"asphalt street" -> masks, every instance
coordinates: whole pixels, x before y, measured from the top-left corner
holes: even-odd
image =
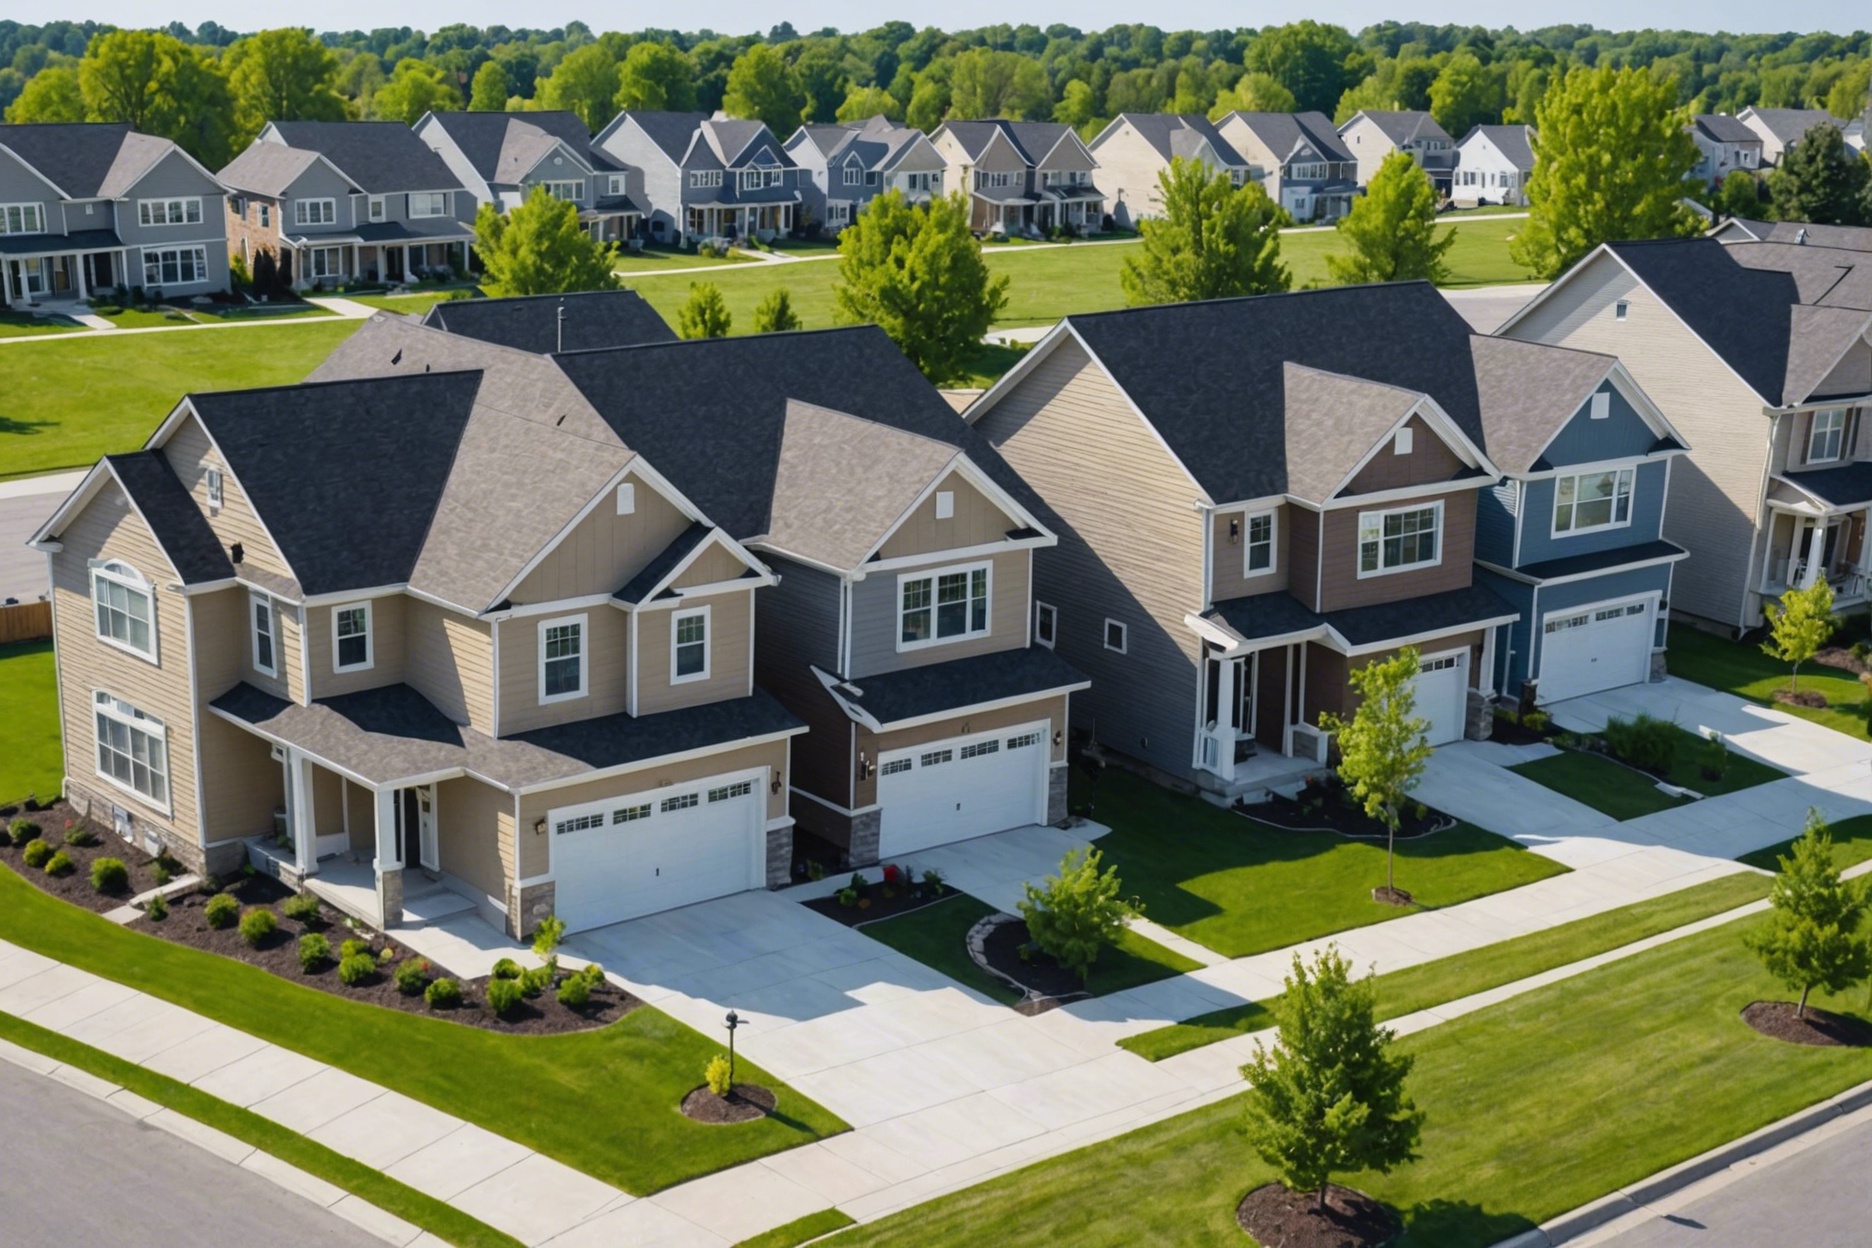
[[[317,1245],[321,1248],[382,1248],[384,1242],[269,1181],[50,1078],[0,1062],[0,1182],[0,1240],[9,1248],[141,1248],[151,1244],[231,1243]]]
[[[38,527],[61,502],[64,494],[36,493],[0,497],[0,604],[10,597],[25,602],[35,601],[48,591],[46,555],[23,545]]]

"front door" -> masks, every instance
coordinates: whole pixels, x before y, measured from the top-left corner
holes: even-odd
[[[438,835],[435,804],[435,786],[429,785],[417,790],[420,866],[429,871],[439,871],[439,856]]]

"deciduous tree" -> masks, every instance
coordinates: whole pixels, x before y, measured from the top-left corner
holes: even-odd
[[[797,75],[777,48],[757,43],[736,59],[729,73],[723,107],[731,116],[764,122],[779,140],[784,141],[801,123],[807,99]]]
[[[1448,59],[1429,90],[1430,106],[1434,118],[1447,133],[1461,139],[1474,125],[1498,122],[1505,103],[1505,76],[1496,66],[1484,64],[1472,51],[1464,49],[1457,52]]]
[[[996,118],[1039,119],[1049,117],[1053,103],[1045,74],[1037,60],[1014,53],[972,47],[954,57],[951,67],[949,117],[964,119]]]
[[[506,71],[498,61],[489,59],[476,71],[471,84],[470,111],[498,112],[504,110],[511,91],[511,85]]]
[[[778,287],[757,305],[754,315],[754,332],[761,334],[794,331],[801,328],[801,320],[792,308],[789,291],[784,287]]]
[[[618,71],[618,89],[614,101],[617,109],[691,111],[696,106],[694,65],[686,54],[669,44],[658,41],[634,43],[620,63]]]
[[[1322,24],[1310,19],[1262,30],[1247,46],[1242,61],[1249,72],[1266,72],[1276,79],[1293,95],[1300,110],[1330,111],[1346,89],[1361,79],[1370,68],[1370,60],[1361,58],[1354,38],[1340,26]]]
[[[1233,87],[1221,92],[1209,112],[1210,120],[1218,120],[1233,111],[1256,112],[1291,112],[1296,110],[1297,102],[1292,92],[1270,74],[1263,72],[1250,72],[1244,74]]]
[[[16,124],[83,122],[86,118],[85,101],[80,87],[78,65],[74,63],[49,65],[35,73],[26,83],[18,98],[8,107],[5,117],[7,122]]]
[[[1141,904],[1124,898],[1116,865],[1101,870],[1101,853],[1095,849],[1070,850],[1061,861],[1057,875],[1044,880],[1040,886],[1025,883],[1019,909],[1036,944],[1085,983],[1101,949],[1117,940],[1129,919],[1142,913]]]
[[[903,120],[903,108],[889,92],[877,86],[854,86],[849,89],[845,99],[836,110],[836,120],[840,122],[861,122],[874,116],[881,115],[895,121]]]
[[[344,102],[335,89],[340,67],[334,53],[305,29],[281,28],[262,31],[233,43],[226,54],[225,64],[234,101],[237,142],[243,146],[271,120],[339,120],[345,117]]]
[[[1234,188],[1227,173],[1213,174],[1203,162],[1177,157],[1158,175],[1163,215],[1141,220],[1142,246],[1124,261],[1120,277],[1129,304],[1138,305],[1211,299],[1287,290],[1291,275],[1280,263],[1279,229],[1285,215],[1255,181]]]
[[[1418,649],[1406,645],[1388,660],[1373,661],[1350,672],[1350,681],[1362,699],[1350,720],[1330,713],[1321,715],[1321,728],[1336,735],[1341,758],[1337,773],[1368,815],[1387,828],[1387,890],[1394,894],[1394,843],[1404,801],[1417,783],[1432,749],[1427,740],[1428,721],[1415,714],[1415,679],[1422,668]]]
[[[687,299],[678,311],[678,335],[685,339],[721,338],[728,335],[732,326],[732,318],[719,288],[713,282],[691,282]]]
[[[1872,205],[1867,196],[1868,183],[1872,181],[1872,165],[1858,152],[1847,146],[1838,127],[1828,123],[1812,127],[1800,141],[1785,151],[1779,163],[1767,178],[1775,217],[1780,220],[1827,224],[1860,225],[1868,223]]]
[[[483,287],[494,296],[516,296],[618,288],[619,282],[613,271],[617,261],[617,245],[597,242],[580,227],[576,205],[552,197],[543,187],[536,187],[523,204],[504,216],[490,204],[481,204],[476,217],[476,247],[484,269]]]
[[[429,62],[405,57],[398,62],[391,76],[377,92],[373,101],[374,114],[379,118],[413,124],[427,113],[462,109],[462,99],[455,85],[441,68]]]
[[[1437,195],[1429,177],[1408,152],[1394,151],[1384,159],[1368,186],[1367,193],[1355,200],[1351,212],[1338,222],[1337,231],[1350,250],[1346,256],[1330,255],[1326,261],[1334,278],[1344,284],[1414,280],[1442,281],[1448,274],[1443,258],[1456,239],[1455,230],[1437,228]]]
[[[1868,907],[1864,881],[1844,881],[1834,859],[1830,829],[1817,810],[1810,810],[1803,835],[1794,842],[1787,856],[1781,857],[1770,898],[1771,912],[1768,921],[1748,933],[1745,943],[1756,953],[1770,973],[1800,995],[1796,1016],[1803,1016],[1811,989],[1839,992],[1872,974],[1872,954],[1859,927]]]
[[[1715,208],[1723,215],[1748,219],[1757,219],[1762,215],[1763,207],[1758,179],[1746,170],[1733,170],[1723,179]]]
[[[540,84],[537,96],[542,108],[573,111],[593,133],[602,128],[614,116],[614,101],[619,89],[618,64],[613,54],[604,43],[589,43],[567,54]]]
[[[1761,645],[1765,654],[1791,665],[1790,692],[1798,690],[1798,669],[1800,664],[1812,658],[1837,630],[1838,625],[1833,615],[1834,595],[1823,574],[1810,588],[1785,590],[1778,602],[1766,602],[1763,609],[1770,634]]]

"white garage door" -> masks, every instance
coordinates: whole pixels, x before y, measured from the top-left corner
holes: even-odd
[[[923,849],[1044,820],[1047,789],[1047,721],[994,732],[951,738],[879,756],[878,800],[881,806],[880,857],[885,861]]]
[[[1470,652],[1463,650],[1427,655],[1422,658],[1420,672],[1415,682],[1416,700],[1416,715],[1428,721],[1427,737],[1431,745],[1440,745],[1463,738],[1467,711],[1468,664]]]
[[[582,930],[761,886],[765,882],[761,775],[749,774],[714,779],[691,786],[671,787],[548,812],[552,870],[556,881],[556,911],[572,931]]]
[[[1549,613],[1544,616],[1538,694],[1540,702],[1552,702],[1644,681],[1648,678],[1653,634],[1652,599],[1644,598]]]

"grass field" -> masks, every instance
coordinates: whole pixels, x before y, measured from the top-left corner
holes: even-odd
[[[1512,771],[1621,821],[1665,810],[1691,800],[1666,794],[1650,776],[1595,753],[1566,749],[1556,755],[1511,767]],[[1703,776],[1700,763],[1709,747],[1704,739],[1678,727],[1675,760],[1665,776],[1667,783],[1699,793],[1707,797],[1730,793],[1786,777],[1785,772],[1730,751],[1724,775],[1714,779]]]
[[[0,309],[0,338],[51,335],[82,329],[82,324],[62,316],[40,316]]]
[[[1829,828],[1833,843],[1833,860],[1835,867],[1842,870],[1872,858],[1872,816],[1860,816],[1836,822]],[[1738,861],[1772,872],[1778,872],[1780,859],[1789,854],[1796,838],[1792,838],[1741,856]]]
[[[1830,705],[1822,709],[1772,703],[1772,691],[1788,687],[1790,667],[1766,655],[1755,641],[1734,641],[1682,625],[1674,625],[1669,628],[1667,662],[1671,675],[1716,688],[1859,738],[1869,735],[1867,689],[1852,673],[1811,663],[1803,665],[1799,673],[1799,688],[1824,693]]]
[[[46,801],[59,794],[63,772],[53,647],[49,640],[0,645],[0,804],[14,803],[34,794]]]

